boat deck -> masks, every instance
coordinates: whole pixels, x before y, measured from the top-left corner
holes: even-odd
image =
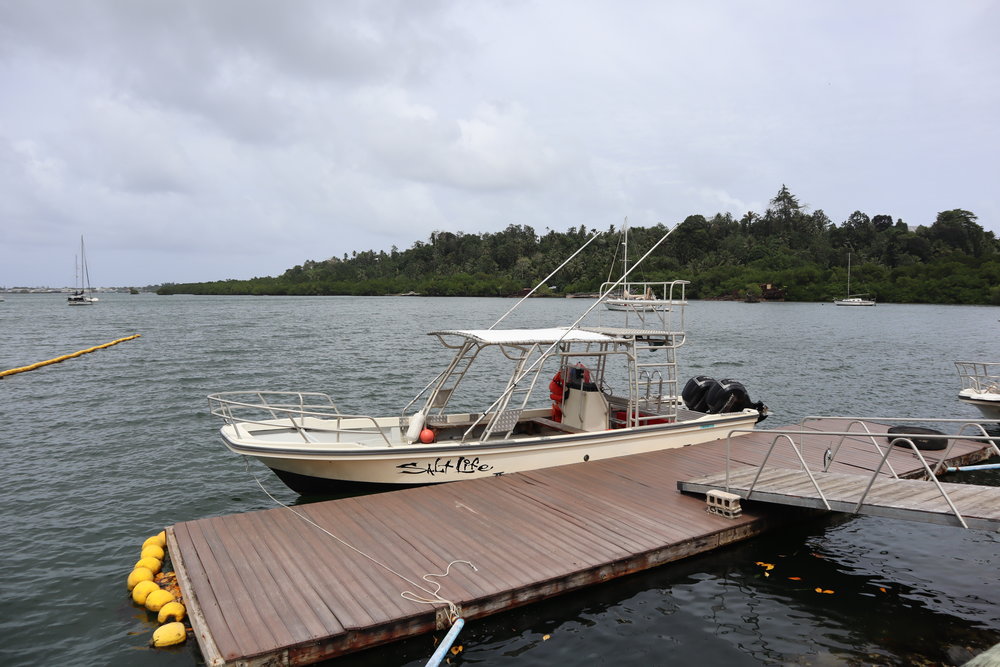
[[[430,579],[441,584],[440,595],[458,605],[463,619],[474,619],[711,550],[756,535],[800,515],[794,510],[747,503],[741,516],[731,519],[707,512],[704,498],[679,493],[676,482],[722,472],[726,458],[725,440],[685,447],[503,476],[412,488],[380,494],[182,522],[167,528],[169,554],[183,588],[195,634],[207,665],[305,664],[446,627],[445,603],[424,604],[403,597],[404,590],[422,594],[414,581],[428,588],[424,575],[451,572],[447,577]],[[879,457],[863,438],[850,438],[838,456],[834,472],[874,470]],[[732,438],[733,461],[759,463],[774,431],[763,431]],[[966,465],[989,456],[983,444],[960,440],[952,450],[949,464]],[[900,475],[921,471],[913,452],[898,449],[888,459]],[[827,436],[803,436],[803,447],[821,456],[829,440]],[[835,430],[845,425],[834,420],[811,424],[818,430]]]

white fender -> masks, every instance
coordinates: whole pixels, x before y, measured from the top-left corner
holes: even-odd
[[[421,409],[410,418],[409,425],[406,434],[406,440],[410,443],[415,443],[419,440],[419,436],[423,428],[425,421],[425,409]]]

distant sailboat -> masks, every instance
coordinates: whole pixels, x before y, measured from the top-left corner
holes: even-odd
[[[656,293],[656,287],[663,285],[659,283],[632,282],[623,282],[620,287],[613,294],[609,293],[605,301],[605,306],[609,311],[644,312],[664,310],[669,310],[669,303],[664,301],[664,296]],[[631,267],[628,262],[628,232],[626,219],[621,228],[622,268],[622,280],[629,274]],[[601,289],[604,294],[609,281]]]
[[[99,299],[91,295],[93,291],[90,284],[89,273],[86,258],[83,237],[81,234],[80,247],[80,255],[77,263],[75,267],[76,279],[77,285],[73,295],[67,298],[67,303],[72,306],[87,305],[93,305]]]
[[[835,305],[842,306],[875,306],[876,302],[872,299],[862,298],[868,295],[863,294],[853,295],[850,292],[851,268],[851,254],[848,252],[847,296],[845,299],[834,300]]]

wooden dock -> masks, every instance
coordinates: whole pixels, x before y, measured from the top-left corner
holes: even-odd
[[[801,515],[785,509],[752,504],[735,520],[708,513],[704,499],[678,492],[677,482],[719,473],[725,466],[726,442],[718,441],[683,448],[484,479],[446,483],[367,496],[183,522],[167,528],[168,550],[188,605],[190,620],[207,665],[305,664],[446,627],[445,603],[421,604],[401,596],[405,590],[421,594],[411,583],[440,582],[440,596],[457,604],[463,619],[474,619],[711,550],[754,536]],[[832,472],[875,470],[879,455],[861,438],[852,438],[842,448]],[[732,441],[733,460],[750,465],[760,462],[774,431],[742,435]],[[949,465],[968,465],[989,456],[985,445],[961,440],[952,450]],[[913,474],[921,469],[912,453],[899,449],[889,459],[898,474]],[[829,439],[822,435],[803,438],[808,456],[821,460]],[[453,561],[469,561],[476,569],[455,562],[448,577],[425,580],[423,575],[444,573]],[[837,430],[843,423],[815,423],[817,430]]]

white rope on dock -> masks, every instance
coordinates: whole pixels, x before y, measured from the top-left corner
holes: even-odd
[[[287,509],[304,521],[312,525],[340,543],[411,585],[427,594],[427,598],[410,591],[401,591],[400,596],[405,599],[420,604],[435,604],[442,603],[448,605],[448,614],[450,622],[454,624],[460,617],[458,606],[452,601],[440,595],[441,583],[436,581],[432,582],[429,578],[441,578],[449,576],[451,568],[455,563],[463,563],[471,567],[473,571],[478,572],[478,568],[468,560],[461,559],[450,561],[444,573],[426,573],[421,578],[430,585],[436,587],[433,591],[425,587],[372,556],[347,542],[292,507],[274,497],[264,486],[257,476],[250,469],[248,457],[244,457],[247,472],[253,477],[259,487],[273,502]]]

